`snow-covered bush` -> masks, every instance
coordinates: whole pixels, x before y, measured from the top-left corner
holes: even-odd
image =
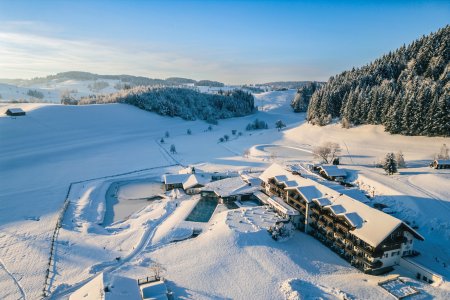
[[[246,130],[248,131],[252,130],[267,129],[268,129],[268,126],[266,122],[258,119],[256,119],[251,123],[250,123],[246,126]]]
[[[268,231],[274,240],[285,239],[290,237],[293,233],[295,229],[294,225],[290,222],[287,223],[283,222],[278,222],[273,226],[269,227]]]

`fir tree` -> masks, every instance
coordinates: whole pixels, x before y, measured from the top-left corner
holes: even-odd
[[[389,176],[397,172],[397,162],[395,159],[394,153],[388,153],[385,158],[383,166],[383,168]]]

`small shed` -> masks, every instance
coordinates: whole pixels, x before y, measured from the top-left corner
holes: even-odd
[[[450,167],[450,160],[436,159],[438,160],[434,160],[432,164],[432,167],[436,169],[449,169]]]
[[[20,108],[9,108],[5,113],[7,114],[5,115],[14,116],[21,116],[26,115],[25,111],[24,111]]]

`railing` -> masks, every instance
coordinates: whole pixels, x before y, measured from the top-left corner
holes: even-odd
[[[334,219],[331,217],[327,215],[323,215],[324,218],[329,222],[330,222],[334,223]]]
[[[140,279],[137,280],[138,285],[141,285],[149,283],[156,282],[161,280],[161,277],[159,276],[150,276],[148,277],[147,277]]]
[[[392,244],[382,245],[381,250],[384,251],[389,251],[397,249],[401,249],[401,243],[395,243],[397,244]]]

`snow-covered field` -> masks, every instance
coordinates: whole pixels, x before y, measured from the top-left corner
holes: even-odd
[[[258,207],[228,211],[219,207],[210,222],[204,224],[183,221],[199,199],[170,193],[127,218],[104,228],[100,225],[106,208],[105,194],[112,182],[157,177],[166,172],[175,171],[174,164],[195,164],[204,169],[216,171],[264,168],[270,162],[310,161],[312,147],[326,141],[339,142],[344,150],[342,162],[362,188],[375,194],[374,200],[388,205],[398,217],[415,222],[426,241],[420,245],[420,262],[450,278],[449,219],[449,201],[450,171],[430,169],[427,164],[443,143],[450,144],[450,138],[436,138],[396,136],[386,134],[380,126],[362,126],[346,130],[337,125],[317,127],[304,123],[304,114],[292,113],[288,105],[296,91],[258,93],[255,103],[261,111],[252,116],[223,120],[209,132],[207,123],[162,117],[124,104],[73,106],[31,104],[0,105],[0,110],[18,106],[27,111],[27,116],[14,118],[0,116],[0,298],[11,299],[23,298],[34,299],[41,297],[47,266],[52,233],[70,183],[143,169],[151,169],[131,174],[74,184],[69,197],[71,202],[57,242],[56,263],[52,266],[50,290],[63,297],[67,296],[68,285],[75,285],[101,271],[120,274],[135,278],[150,275],[148,268],[153,260],[164,265],[169,286],[179,298],[294,299],[312,296],[328,299],[344,298],[378,299],[389,295],[376,284],[381,278],[362,274],[314,239],[299,232],[287,241],[275,242],[264,229],[275,220],[273,214]],[[371,166],[388,151],[402,150],[409,167],[391,178]],[[450,297],[448,282],[436,287],[414,282],[423,294],[440,298]],[[147,196],[140,184],[119,191],[119,197]],[[247,132],[244,127],[256,118],[266,121],[271,129]],[[280,133],[274,128],[274,123],[281,118],[288,126]],[[193,229],[201,229],[203,233],[196,238],[175,242],[189,236]],[[231,137],[228,142],[218,144],[218,139],[227,133]],[[170,156],[167,151],[172,143],[176,146],[177,154]],[[171,134],[161,146],[158,142],[167,130]],[[243,134],[231,135],[233,129]],[[247,148],[250,156],[242,156]],[[189,127],[193,135],[185,133]]]

